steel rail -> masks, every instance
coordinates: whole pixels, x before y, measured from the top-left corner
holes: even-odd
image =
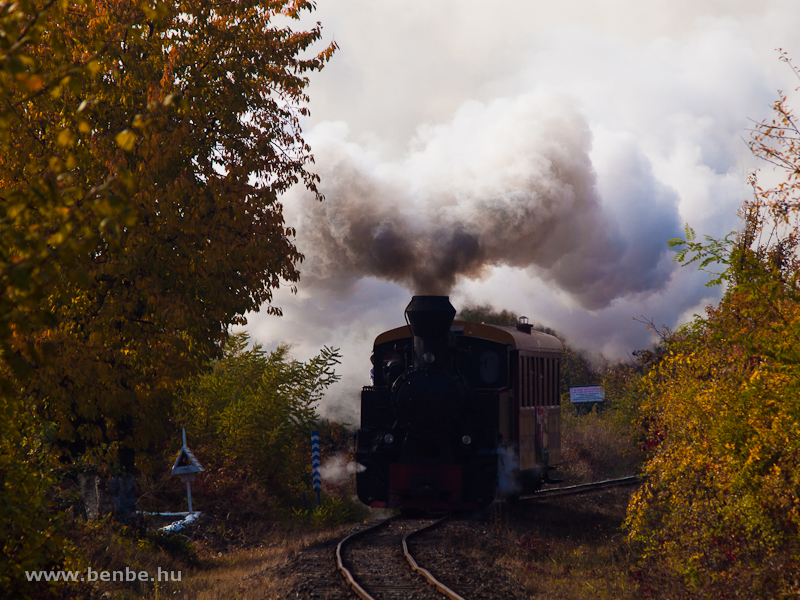
[[[380,522],[375,525],[356,532],[344,538],[337,544],[336,553],[337,568],[341,571],[347,582],[353,589],[356,594],[363,600],[376,600],[367,591],[356,582],[352,574],[344,565],[342,557],[342,549],[345,543],[363,536],[369,533],[388,525],[392,521],[398,518],[398,516],[393,516]]]
[[[584,484],[542,490],[530,495],[520,497],[519,500],[535,500],[568,495],[575,495],[609,487],[613,487],[638,483],[642,481],[641,476],[630,476],[622,478],[606,480]]]
[[[432,529],[438,526],[445,521],[452,515],[447,515],[432,524],[405,535],[402,540],[403,551],[407,560],[414,571],[421,574],[427,581],[448,598],[452,600],[465,600],[464,598],[440,582],[427,570],[419,566],[414,558],[411,554],[408,548],[407,540],[413,536]]]
[[[519,500],[538,500],[547,498],[585,493],[605,488],[639,483],[643,478],[639,476],[626,477],[539,491],[531,495],[520,497]],[[407,541],[412,537],[435,528],[453,516],[447,515],[433,523],[405,535],[402,539],[402,546],[405,557],[412,570],[420,574],[441,593],[451,600],[465,600],[463,597],[437,580],[428,570],[419,566],[409,550]],[[354,591],[363,600],[376,600],[363,587],[356,582],[351,572],[345,567],[342,556],[343,547],[347,543],[386,526],[391,522],[400,518],[398,514],[376,524],[349,535],[341,540],[336,546],[336,560],[338,568]]]

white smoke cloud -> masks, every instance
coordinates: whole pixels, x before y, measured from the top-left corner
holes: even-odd
[[[425,289],[444,264],[430,259],[459,233],[472,251],[458,255],[450,298],[458,309],[468,300],[513,310],[560,331],[574,344],[616,359],[651,343],[650,331],[631,319],[642,316],[673,328],[718,298],[720,290],[705,288],[706,275],[673,264],[665,241],[681,235],[685,221],[700,232],[720,237],[738,226],[736,209],[749,194],[745,175],[757,165],[745,144],[749,122],[767,117],[778,88],[791,93],[798,83],[774,50],[781,46],[800,61],[800,3],[774,0],[760,3],[712,0],[597,3],[589,0],[568,4],[507,0],[489,10],[474,0],[421,3],[328,0],[312,16],[342,48],[330,65],[311,80],[312,116],[305,125],[328,201],[311,207],[299,189],[283,199],[288,223],[298,227],[298,248],[307,255],[297,297],[281,291],[275,298],[286,314],[282,319],[250,315],[252,337],[271,345],[290,340],[299,359],[311,356],[324,344],[343,348],[342,382],[333,387],[322,409],[329,416],[357,422],[359,386],[369,383],[371,341],[380,331],[403,323],[402,311],[415,289]]]
[[[564,97],[551,94],[528,94],[515,98],[498,99],[486,105],[467,101],[447,124],[420,127],[403,160],[385,161],[348,140],[345,124],[322,124],[309,133],[327,201],[319,204],[309,195],[295,205],[299,245],[307,250],[303,269],[309,284],[342,287],[366,275],[394,281],[417,293],[448,293],[459,279],[485,277],[493,266],[507,265],[525,269],[571,293],[582,306],[601,308],[617,296],[664,287],[670,272],[658,262],[666,253],[666,239],[680,234],[675,192],[653,180],[647,160],[631,150],[627,166],[632,192],[652,201],[651,210],[627,233],[606,215],[595,187],[595,174],[590,160],[591,134],[587,124]],[[651,236],[656,229],[661,239]]]
[[[325,460],[325,462],[320,466],[320,474],[323,480],[335,485],[344,483],[356,473],[366,471],[366,467],[358,463],[350,461],[345,455],[337,454]]]

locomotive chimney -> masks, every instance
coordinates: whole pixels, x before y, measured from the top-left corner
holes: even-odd
[[[456,311],[450,302],[448,296],[413,296],[405,311],[406,317],[414,339],[414,368],[445,368],[448,363],[447,359],[448,349],[448,336]]]
[[[533,325],[529,323],[529,322],[526,316],[519,317],[519,321],[516,325],[517,330],[531,335]]]

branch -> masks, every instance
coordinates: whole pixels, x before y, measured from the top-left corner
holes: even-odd
[[[6,52],[6,56],[15,52],[22,46],[27,34],[37,21],[57,0],[50,0],[35,14],[22,30],[16,43]]]

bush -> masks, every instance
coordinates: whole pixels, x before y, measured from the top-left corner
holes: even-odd
[[[2,481],[0,492],[0,598],[26,598],[32,595],[46,595],[49,586],[45,584],[30,584],[24,572],[55,569],[73,569],[76,564],[75,551],[65,538],[64,517],[50,497],[57,478],[56,465],[50,453],[50,429],[38,422],[22,406],[0,394],[0,474]]]
[[[258,343],[248,350],[248,336],[243,333],[231,337],[224,349],[224,356],[213,364],[208,372],[189,383],[178,404],[177,417],[179,423],[185,424],[187,434],[198,457],[221,472],[229,472],[234,479],[242,474],[248,482],[255,483],[283,502],[287,502],[310,484],[310,432],[314,428],[317,418],[315,408],[324,390],[340,377],[333,372],[340,356],[335,349],[323,348],[319,355],[304,363],[290,358],[287,346],[279,346],[274,352],[265,352]]]
[[[628,520],[632,538],[639,543],[649,575],[669,573],[682,582],[688,595],[713,597],[735,593],[743,597],[759,597],[779,578],[800,529],[800,473],[796,470],[800,453],[800,367],[796,361],[785,363],[774,360],[780,345],[800,334],[800,307],[784,303],[779,321],[749,320],[746,315],[761,312],[746,293],[731,291],[717,309],[709,309],[709,319],[673,337],[667,356],[647,377],[649,393],[643,405],[640,422],[650,457],[644,471],[649,478],[632,500]]]
[[[680,248],[675,260],[686,264],[698,262],[702,270],[715,262],[723,267],[709,284],[728,283],[720,305],[708,308],[706,317],[670,337],[662,355],[644,380],[645,394],[640,407],[639,423],[649,455],[645,470],[649,478],[633,499],[626,524],[641,553],[642,570],[637,574],[643,591],[662,597],[664,582],[671,582],[672,595],[680,597],[737,598],[790,597],[800,593],[798,545],[800,538],[800,355],[800,151],[797,144],[800,131],[783,95],[774,105],[775,119],[756,125],[750,145],[755,154],[785,171],[786,179],[773,189],[759,188],[755,172],[751,177],[755,197],[742,208],[743,229],[719,240],[708,237],[701,243],[687,225],[685,240],[670,240],[670,246]]]
[[[631,475],[638,473],[641,456],[631,438],[631,429],[618,416],[615,409],[600,410],[596,407],[586,414],[578,414],[577,408],[572,405],[562,405],[562,444],[563,474],[569,483],[582,483]]]

